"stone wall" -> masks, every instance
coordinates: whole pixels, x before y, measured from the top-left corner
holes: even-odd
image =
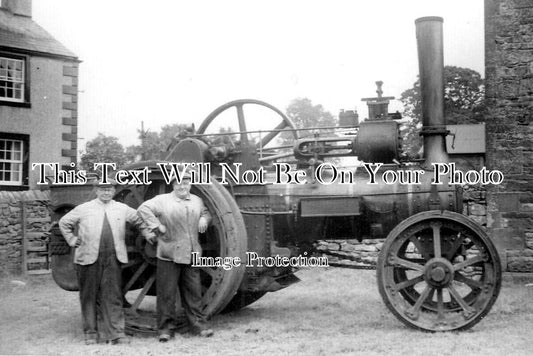
[[[485,33],[486,87],[487,111],[485,120],[487,124],[487,165],[489,169],[498,169],[504,173],[506,179],[502,185],[489,188],[487,192],[487,226],[489,234],[497,245],[505,269],[515,272],[533,272],[533,266],[533,116],[533,0],[485,0]]]
[[[383,239],[364,239],[361,241],[354,239],[349,239],[345,240],[326,240],[318,241],[315,247],[317,252],[323,256],[327,256],[329,265],[350,268],[359,268],[364,269],[371,268],[375,268],[377,264],[377,260],[384,241]]]
[[[26,241],[28,264],[27,263],[28,270],[39,270],[48,269],[48,265],[45,261],[48,254],[47,246],[48,238],[48,232],[50,228],[50,217],[48,209],[48,194],[37,191],[26,191],[24,192],[0,192],[0,274],[8,273],[17,274],[21,273],[25,271],[23,263],[23,235],[26,236]],[[32,200],[24,200],[28,198]]]

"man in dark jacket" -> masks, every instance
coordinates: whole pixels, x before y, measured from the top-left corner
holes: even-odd
[[[82,312],[83,328],[86,344],[94,344],[98,342],[129,343],[129,339],[124,335],[125,322],[123,308],[123,297],[121,289],[121,263],[127,263],[128,259],[125,238],[126,222],[139,227],[144,236],[150,237],[142,221],[138,216],[136,210],[122,203],[114,201],[113,197],[115,192],[114,180],[107,184],[95,183],[95,190],[97,198],[79,205],[62,217],[59,222],[59,227],[68,244],[75,248],[74,262],[77,266],[78,279]]]

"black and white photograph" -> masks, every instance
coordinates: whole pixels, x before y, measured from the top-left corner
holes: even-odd
[[[533,0],[281,1],[0,0],[0,355],[485,355],[531,355],[533,351],[533,200]]]

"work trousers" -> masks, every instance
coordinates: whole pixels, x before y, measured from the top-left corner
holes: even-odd
[[[113,340],[125,336],[124,328],[125,322],[123,307],[123,298],[121,288],[121,276],[122,272],[120,263],[117,259],[110,227],[106,217],[104,223],[98,257],[95,263],[88,265],[78,265],[77,269],[82,313],[83,329],[86,339],[96,339],[100,341]]]
[[[181,302],[191,329],[197,332],[206,328],[207,324],[206,318],[201,311],[201,286],[200,273],[199,269],[187,264],[179,264],[169,261],[158,259],[157,264],[157,325],[159,334],[169,334],[176,324],[176,300],[178,288],[179,288]]]
[[[78,274],[83,325],[83,329],[86,339],[112,340],[121,337],[125,337],[124,330],[125,321],[122,305],[121,276],[121,269],[120,264],[116,258],[115,254],[105,256],[100,255],[95,263],[88,265],[78,265]]]

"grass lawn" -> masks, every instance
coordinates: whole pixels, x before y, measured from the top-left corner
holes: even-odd
[[[409,329],[396,319],[386,308],[379,295],[375,280],[375,271],[332,268],[313,268],[298,271],[301,282],[281,291],[270,293],[241,311],[217,316],[213,319],[214,337],[206,339],[180,335],[163,345],[154,338],[133,338],[131,344],[126,346],[103,345],[85,346],[81,328],[78,293],[61,290],[49,276],[27,278],[7,277],[0,280],[0,354],[83,355],[165,355],[182,354],[209,355],[213,354],[228,355],[270,354],[275,355],[330,355],[334,354],[367,355],[533,355],[533,288],[525,285],[533,279],[505,277],[499,299],[487,317],[470,330],[458,333],[426,333]],[[153,307],[153,300],[148,300],[145,307]]]

